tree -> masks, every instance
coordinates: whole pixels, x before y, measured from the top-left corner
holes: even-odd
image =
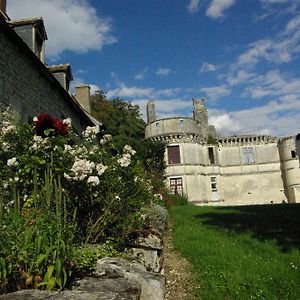
[[[165,144],[161,142],[152,142],[154,141],[144,139],[145,122],[140,115],[139,108],[137,105],[133,105],[119,98],[108,100],[103,91],[97,91],[91,98],[91,108],[92,116],[102,123],[103,123],[104,133],[112,135],[114,144],[116,145],[118,152],[121,152],[123,148],[126,144],[130,145],[137,152],[136,154],[142,163],[144,168],[148,174],[154,186],[158,191],[163,185],[163,179],[165,167],[164,156]]]

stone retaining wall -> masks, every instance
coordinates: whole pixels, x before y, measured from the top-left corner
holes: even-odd
[[[163,238],[167,224],[167,218],[168,214],[165,209],[157,205],[153,205],[151,209],[151,214],[148,228],[144,228],[131,243],[127,248],[127,252],[132,257],[122,258],[118,257],[112,258],[104,258],[97,261],[96,270],[92,277],[84,277],[83,279],[76,281],[71,290],[65,290],[61,292],[53,292],[37,290],[25,290],[5,295],[0,296],[0,299],[13,300],[41,300],[45,299],[58,300],[66,300],[66,299],[79,300],[163,300],[165,292],[165,278],[163,275]]]

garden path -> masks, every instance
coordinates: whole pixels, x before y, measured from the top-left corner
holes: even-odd
[[[172,230],[170,227],[165,234],[164,243],[164,273],[166,280],[166,289],[165,300],[192,300],[196,299],[193,293],[193,288],[192,284],[190,280],[192,275],[189,269],[190,267],[188,261],[182,257],[180,253],[175,250],[172,244]]]

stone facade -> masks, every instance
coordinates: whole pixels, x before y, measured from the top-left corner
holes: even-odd
[[[156,120],[147,124],[145,131],[145,136],[155,141],[165,141],[167,144],[165,156],[167,167],[166,171],[167,183],[172,192],[187,195],[190,202],[197,204],[224,205],[236,205],[265,204],[289,202],[289,203],[300,202],[300,181],[299,158],[300,138],[292,137],[281,139],[265,135],[245,135],[226,137],[217,137],[214,127],[208,124],[206,107],[203,100],[198,101],[193,98],[194,110],[194,118],[184,118],[178,117]]]
[[[62,118],[71,117],[75,131],[80,132],[88,125],[94,125],[94,121],[73,96],[67,91],[68,83],[64,87],[57,79],[58,68],[52,69],[47,67],[42,61],[44,52],[43,39],[47,39],[45,32],[42,39],[37,39],[39,42],[38,46],[32,48],[28,44],[32,40],[25,40],[26,35],[23,31],[30,30],[37,34],[44,31],[41,17],[28,20],[14,21],[9,21],[5,15],[0,12],[0,102],[13,108],[17,113],[19,119],[26,122],[30,120],[35,116],[42,112],[47,113],[57,118]],[[70,69],[68,69],[69,75],[68,75],[71,80]],[[22,37],[17,34],[17,32],[22,33]],[[23,25],[24,30],[20,30]],[[37,31],[37,27],[42,29]],[[53,70],[56,76],[52,74]]]

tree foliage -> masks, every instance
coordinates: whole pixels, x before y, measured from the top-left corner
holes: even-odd
[[[110,134],[115,138],[119,136],[125,139],[130,138],[141,140],[144,136],[145,121],[140,117],[139,108],[137,105],[133,105],[122,100],[118,98],[111,100],[107,100],[103,92],[98,92],[92,96],[91,106],[92,114],[96,119],[103,123],[106,133]]]
[[[119,152],[127,144],[133,147],[137,151],[136,155],[142,163],[150,178],[151,178],[152,184],[157,192],[163,187],[163,179],[165,167],[164,157],[165,145],[163,142],[152,142],[154,141],[144,139],[144,133],[146,124],[140,115],[139,107],[118,98],[110,100],[107,99],[103,91],[98,91],[92,96],[91,103],[91,109],[93,117],[94,117],[103,124],[104,132],[113,136],[113,142]]]

